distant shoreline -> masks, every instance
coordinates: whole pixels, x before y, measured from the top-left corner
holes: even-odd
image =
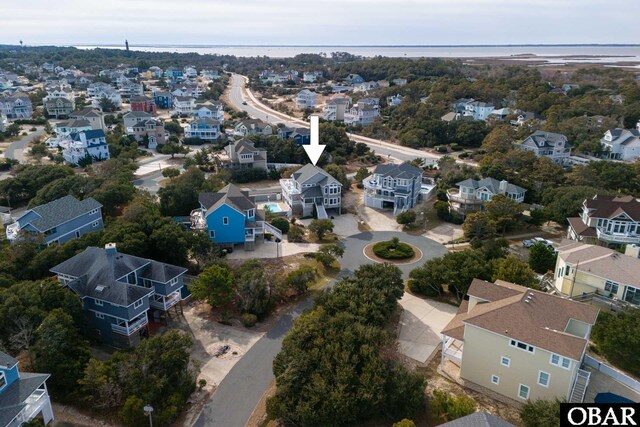
[[[411,44],[389,45],[376,45],[356,44],[352,45],[320,44],[301,45],[295,44],[169,44],[155,43],[151,44],[143,43],[131,43],[130,47],[194,48],[240,47],[263,48],[321,48],[328,47],[351,48],[503,48],[536,47],[640,47],[640,43],[618,43],[614,44],[602,43],[568,44],[563,43],[557,44],[457,44],[445,45]],[[124,46],[124,43],[75,43],[61,44],[38,43],[29,45],[30,46],[85,47],[111,47]]]

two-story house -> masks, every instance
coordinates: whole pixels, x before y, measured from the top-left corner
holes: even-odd
[[[162,77],[163,75],[163,69],[157,66],[150,66],[148,70],[152,78],[158,79]]]
[[[64,98],[55,98],[44,101],[44,107],[49,117],[61,118],[62,117],[67,117],[74,111],[74,106],[72,102]]]
[[[254,135],[265,135],[267,136],[272,134],[272,126],[258,119],[248,119],[240,122],[234,127],[234,131],[239,134],[243,136]]]
[[[130,101],[131,111],[135,112],[139,111],[148,113],[152,115],[156,115],[157,109],[155,103],[152,98],[145,96],[133,96]]]
[[[148,336],[149,315],[155,320],[161,319],[169,309],[181,302],[184,283],[183,277],[187,269],[173,265],[118,252],[116,244],[110,243],[103,248],[89,247],[79,254],[53,267],[50,271],[57,275],[59,283],[79,295],[81,299],[89,333],[106,344],[121,348],[127,348],[137,345],[142,337]]]
[[[184,76],[183,70],[173,67],[168,67],[164,72],[164,76],[168,78],[173,80],[182,79]]]
[[[173,96],[171,93],[164,91],[154,91],[152,94],[154,102],[157,108],[166,109],[171,109],[173,106]]]
[[[199,138],[208,141],[216,141],[221,135],[220,122],[214,119],[202,118],[196,118],[190,122],[189,126],[184,131],[185,138]]]
[[[89,157],[94,161],[102,161],[110,159],[110,155],[104,131],[100,130],[90,130],[71,134],[64,140],[60,142],[59,146],[62,147],[62,154],[65,160],[72,165],[78,165],[84,159]]]
[[[237,186],[230,184],[216,193],[199,193],[200,208],[191,212],[192,228],[206,230],[211,240],[220,246],[233,248],[237,245],[243,245],[245,250],[254,250],[258,236],[264,236],[265,232],[273,234],[278,239],[282,238],[281,231],[265,222],[263,213],[258,210],[252,197],[245,191],[240,190]]]
[[[465,104],[464,107],[463,116],[472,118],[474,120],[486,120],[489,116],[495,109],[494,104],[474,100]]]
[[[335,209],[340,215],[341,211],[341,202],[342,184],[325,171],[319,167],[309,163],[293,173],[289,179],[281,179],[280,184],[282,192],[282,196],[287,205],[291,208],[292,213],[298,215],[305,217],[316,215],[319,219],[324,219],[328,218],[327,209]]]
[[[468,291],[468,300],[463,301],[456,315],[442,331],[442,347],[441,366],[444,372],[459,377],[469,386],[475,384],[518,402],[539,399],[551,400],[557,398],[574,403],[582,402],[590,376],[589,372],[580,369],[589,341],[590,333],[598,315],[599,309],[590,305],[502,281],[490,282],[474,279]]]
[[[529,136],[521,143],[514,144],[516,148],[527,151],[531,151],[538,157],[548,157],[554,162],[559,164],[564,163],[571,154],[572,146],[569,144],[566,136],[558,133],[547,132],[538,130]]]
[[[58,137],[63,136],[67,136],[73,133],[84,131],[92,130],[91,124],[88,120],[84,119],[70,119],[65,121],[61,121],[55,124],[54,128],[55,132]]]
[[[198,76],[198,73],[196,68],[192,66],[188,66],[184,67],[183,73],[186,77],[190,78],[194,78]]]
[[[419,201],[422,182],[422,171],[418,168],[407,162],[398,165],[394,164],[382,164],[377,166],[372,175],[366,178],[362,181],[364,188],[364,204],[367,206],[380,209],[389,208],[393,209],[394,215],[404,211],[415,207]]]
[[[102,210],[102,205],[93,198],[88,198],[81,201],[70,195],[63,197],[42,205],[29,209],[18,218],[15,223],[9,225],[6,229],[7,239],[12,242],[16,240],[21,233],[37,234],[43,237],[43,243],[47,245],[54,243],[61,244],[90,232],[98,231],[103,229]]]
[[[184,115],[189,115],[193,113],[193,109],[195,105],[195,98],[188,96],[174,96],[172,101],[173,109],[173,114]]]
[[[139,122],[144,121],[150,120],[153,118],[151,114],[147,112],[139,111],[130,111],[123,115],[123,126],[124,130],[127,135],[133,135],[133,127],[139,123]]]
[[[316,106],[317,100],[317,93],[306,89],[304,89],[297,93],[295,100],[296,109],[303,110],[308,108],[312,109]]]
[[[640,122],[638,122],[635,129],[626,130],[628,129],[616,128],[607,130],[600,142],[605,158],[626,161],[632,161],[640,158]]]
[[[299,145],[310,144],[310,130],[307,128],[296,128],[280,127],[277,134],[279,139],[292,139]]]
[[[100,109],[103,99],[105,99],[112,103],[116,108],[122,108],[122,97],[120,93],[114,88],[108,85],[99,85],[101,86],[94,87],[92,91],[88,90],[88,94],[91,93],[94,95],[88,95],[91,100],[91,107],[96,109]]]
[[[500,181],[490,177],[479,180],[469,179],[456,183],[457,188],[447,189],[447,195],[450,211],[455,212],[463,216],[470,213],[484,210],[484,204],[492,199],[496,194],[501,194],[519,203],[524,202],[526,190],[523,188],[510,183],[505,180]]]
[[[375,105],[371,105],[370,103],[363,102],[359,102],[350,109],[348,113],[345,113],[344,118],[345,124],[352,125],[358,125],[365,126],[371,124],[380,117],[379,111],[379,107]]]
[[[583,210],[579,217],[567,218],[569,224],[567,238],[587,243],[600,244],[606,246],[617,246],[625,244],[640,244],[640,202],[632,196],[615,196],[595,195],[594,197],[583,202]]]
[[[345,78],[344,77],[343,81],[348,84],[355,85],[360,84],[365,82],[364,78],[357,74],[350,74]]]
[[[167,143],[168,137],[162,122],[156,119],[140,120],[136,125],[133,126],[133,135],[137,142],[142,142],[147,141],[147,147],[151,149],[156,149],[158,145],[163,145]]]
[[[51,375],[27,372],[20,372],[18,368],[18,360],[0,350],[0,426],[9,427],[19,427],[40,417],[45,426],[55,418],[45,382]]]
[[[194,117],[201,118],[206,118],[213,119],[219,121],[222,125],[224,122],[224,111],[222,102],[213,101],[215,102],[207,101],[206,102],[194,104],[193,113]]]
[[[90,108],[87,108],[71,113],[69,117],[72,119],[81,119],[86,120],[90,123],[92,130],[106,130],[106,126],[104,120],[104,115],[98,110]]]
[[[32,103],[28,96],[24,95],[0,95],[0,113],[11,119],[27,119],[31,118],[33,111]]]
[[[399,106],[402,102],[404,98],[404,97],[399,94],[395,94],[397,95],[390,96],[386,98],[387,104],[390,107],[395,107]]]
[[[233,169],[244,169],[248,168],[267,169],[267,150],[256,148],[251,140],[244,138],[239,140],[231,142],[224,148],[227,159],[225,163],[229,167]]]
[[[344,121],[351,101],[349,97],[338,95],[327,102],[323,111],[323,119],[330,121]]]
[[[308,72],[303,72],[303,82],[308,83],[314,83],[320,78],[322,78],[324,72],[320,71],[310,71]]]
[[[563,240],[557,249],[558,253],[553,284],[557,292],[567,297],[597,297],[603,300],[616,301],[630,304],[634,306],[640,306],[640,260],[638,256],[638,246],[628,245],[625,254],[606,247],[567,240]]]

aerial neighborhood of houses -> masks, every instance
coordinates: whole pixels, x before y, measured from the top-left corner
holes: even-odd
[[[210,62],[177,54],[155,61],[124,57],[107,65],[61,67],[69,61],[15,64],[0,72],[0,319],[15,322],[0,329],[0,427],[17,427],[33,421],[74,423],[71,417],[51,404],[60,394],[61,371],[43,370],[41,343],[60,335],[45,336],[48,314],[76,310],[53,323],[70,323],[87,349],[83,366],[72,387],[106,398],[85,416],[112,410],[128,426],[165,414],[159,425],[211,420],[216,393],[229,393],[219,386],[238,361],[247,356],[260,379],[276,373],[276,398],[283,388],[280,370],[290,362],[254,352],[290,329],[277,319],[301,307],[315,307],[301,321],[334,324],[332,311],[361,310],[345,318],[359,335],[366,318],[383,299],[397,303],[384,333],[384,367],[400,364],[415,375],[436,375],[451,393],[473,400],[474,407],[457,422],[442,413],[437,419],[451,426],[511,426],[488,412],[498,407],[506,415],[543,400],[549,404],[640,400],[639,369],[604,342],[614,320],[636,316],[640,307],[640,120],[640,115],[617,120],[597,115],[572,117],[574,128],[556,125],[563,112],[542,113],[535,105],[470,89],[476,74],[459,74],[460,86],[445,96],[434,89],[440,82],[406,72],[372,72],[363,67],[332,67],[265,60],[241,75],[240,67],[220,58]],[[165,398],[177,401],[170,416],[144,402],[150,394],[125,397],[112,381],[125,381],[130,364],[176,356],[170,344],[147,344],[178,330],[188,332],[190,342],[181,372],[189,385]],[[586,88],[563,77],[552,87],[542,82],[543,94],[566,104]],[[401,298],[386,289],[385,298],[361,298],[356,294],[397,273]],[[327,287],[348,295],[350,307],[331,307],[328,291],[309,305],[306,292]],[[8,305],[25,306],[16,287],[36,285],[29,319]],[[291,370],[313,370],[327,361],[316,355]],[[609,90],[607,105],[625,105],[625,97]],[[317,161],[306,155],[317,140],[324,150]],[[152,381],[154,366],[145,366],[138,381]],[[309,328],[308,335],[326,344],[326,337]],[[309,345],[285,340],[283,349]],[[303,425],[334,425],[330,422],[299,422]],[[319,134],[309,124],[319,117]],[[351,360],[348,342],[342,359]],[[253,388],[254,375],[242,372]],[[115,370],[104,361],[123,364]]]

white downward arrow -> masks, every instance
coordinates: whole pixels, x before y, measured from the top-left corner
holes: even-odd
[[[326,146],[319,144],[319,116],[312,115],[310,118],[310,145],[303,145],[304,148],[311,162],[315,165],[319,159],[324,150]]]

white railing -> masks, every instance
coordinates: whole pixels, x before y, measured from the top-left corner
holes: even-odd
[[[268,232],[273,235],[277,238],[281,240],[282,238],[282,234],[281,230],[277,228],[266,222],[263,223],[264,231]]]
[[[570,403],[583,403],[585,394],[590,381],[590,372],[579,369],[578,370],[575,381],[574,382],[569,400]]]
[[[164,297],[160,300],[153,299],[155,298],[150,299],[150,305],[155,308],[163,310],[167,310],[177,304],[180,300],[180,291],[171,294],[170,296]]]
[[[145,312],[144,317],[132,322],[126,322],[126,326],[122,326],[115,324],[111,325],[114,332],[126,335],[130,335],[139,330],[143,327],[148,324],[148,320]]]
[[[30,421],[35,418],[37,414],[41,411],[45,405],[49,401],[49,397],[45,389],[37,389],[23,402],[27,404],[26,405],[18,416],[17,418],[18,424],[14,424],[17,426]],[[9,424],[10,426],[13,424]]]
[[[623,233],[612,233],[600,228],[596,229],[597,234],[597,238],[601,240],[622,243],[636,243],[640,241],[640,236],[635,235],[631,235]]]
[[[585,355],[584,360],[584,364],[593,368],[597,370],[607,376],[612,378],[617,381],[627,386],[637,392],[640,392],[640,381],[636,380],[614,368],[603,363],[594,358],[590,357],[589,355]]]
[[[14,240],[18,237],[20,229],[20,225],[17,221],[15,223],[7,225],[6,228],[6,236],[9,241],[13,241]]]

